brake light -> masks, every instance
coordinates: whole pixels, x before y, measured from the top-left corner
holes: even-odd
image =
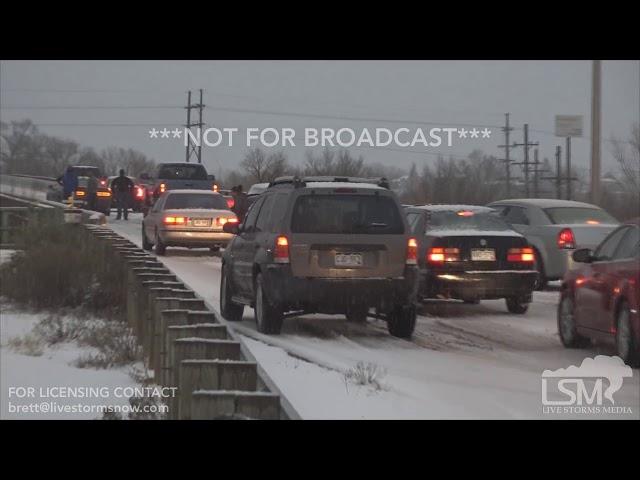
[[[79,190],[75,192],[75,194],[78,198],[79,197],[85,196],[86,193],[83,191]]]
[[[106,180],[102,179],[101,181],[100,179],[100,185],[102,186],[106,186]]]
[[[289,245],[288,240],[286,236],[277,236],[273,257],[275,263],[289,263]]]
[[[408,239],[407,251],[406,258],[406,265],[417,265],[417,256],[418,244],[416,239],[412,237]]]
[[[460,253],[458,248],[453,248],[433,247],[428,250],[427,257],[427,261],[431,263],[437,263],[452,262],[459,261],[459,253]]]
[[[138,186],[137,188],[136,186],[136,197],[139,198],[143,198],[145,193],[144,189],[142,187]]]
[[[474,215],[474,212],[472,211],[458,211],[457,214],[459,216],[466,217],[470,217]]]
[[[226,199],[227,203],[229,209],[232,209],[234,207],[235,203],[235,199],[232,197],[230,197]]]
[[[507,261],[511,262],[532,263],[535,261],[535,256],[533,248],[527,247],[522,248],[512,248],[508,250],[507,257]]]
[[[160,193],[164,193],[166,190],[166,185],[165,183],[161,183],[159,187]]]
[[[217,184],[213,184],[212,189],[214,192],[218,192],[219,188]]]
[[[222,226],[227,223],[237,223],[238,219],[234,217],[218,217],[214,220],[217,226]]]
[[[599,221],[595,220],[587,220],[586,223],[592,225],[599,225],[600,223]]]
[[[558,233],[557,242],[558,248],[563,249],[575,249],[575,238],[573,232],[570,228],[565,228]]]
[[[97,194],[98,197],[109,197],[111,196],[111,192],[110,190],[108,191],[98,191]]]
[[[164,224],[171,225],[182,225],[186,224],[187,220],[187,218],[186,217],[176,216],[166,216],[164,219]]]

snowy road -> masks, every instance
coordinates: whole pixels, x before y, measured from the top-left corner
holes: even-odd
[[[503,301],[484,301],[479,305],[464,305],[459,303],[429,304],[422,309],[413,340],[407,341],[389,337],[384,322],[371,320],[365,325],[348,324],[342,316],[317,315],[286,319],[281,336],[266,336],[256,332],[252,309],[246,308],[243,322],[231,324],[236,331],[245,336],[248,347],[303,418],[383,418],[387,419],[432,418],[640,418],[640,382],[637,368],[616,394],[616,406],[630,407],[631,413],[554,414],[544,413],[541,398],[541,373],[546,369],[553,370],[581,364],[583,358],[614,354],[611,350],[601,347],[584,350],[565,350],[557,337],[556,321],[557,291],[536,292],[529,312],[524,316],[509,315]],[[220,259],[205,250],[168,249],[166,257],[159,257],[173,272],[217,309],[219,302]],[[378,388],[356,385],[343,375],[360,362],[375,364],[383,375]],[[132,214],[129,221],[109,219],[109,227],[140,246],[141,214]]]

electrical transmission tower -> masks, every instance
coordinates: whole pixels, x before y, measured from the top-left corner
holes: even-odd
[[[202,118],[203,110],[204,106],[203,101],[203,90],[199,89],[199,103],[195,104],[191,104],[191,91],[188,91],[188,103],[186,107],[187,113],[187,121],[186,126],[189,131],[191,131],[193,127],[197,127],[196,136],[199,140],[198,145],[195,144],[191,136],[186,131],[185,134],[187,143],[186,144],[186,157],[185,161],[189,163],[192,156],[196,158],[198,163],[202,163],[201,151],[202,151],[201,133],[204,125]],[[198,109],[198,122],[191,123],[191,109]]]
[[[505,158],[501,160],[505,163],[505,176],[506,192],[507,198],[511,196],[511,169],[510,148],[513,146],[509,144],[509,140],[510,132],[514,129],[509,126],[509,113],[505,113],[505,127],[501,128],[505,136],[505,145],[500,145],[497,147],[505,149]]]
[[[524,162],[514,163],[512,164],[516,165],[520,165],[523,167],[525,188],[525,192],[526,198],[530,196],[529,174],[534,170],[530,170],[529,152],[529,147],[534,146],[538,146],[540,142],[529,142],[528,128],[528,124],[524,124],[524,142],[520,144],[514,143],[514,147],[522,146],[524,150]]]

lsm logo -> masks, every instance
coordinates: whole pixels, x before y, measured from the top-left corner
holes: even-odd
[[[541,375],[543,413],[548,414],[632,414],[631,407],[616,406],[613,396],[622,386],[624,378],[633,378],[633,371],[618,356],[609,356],[599,355],[594,358],[585,358],[579,368],[573,365],[567,368],[561,368],[555,371],[545,370]],[[608,382],[606,386],[604,380]]]

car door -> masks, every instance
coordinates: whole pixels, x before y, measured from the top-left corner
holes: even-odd
[[[145,233],[148,239],[153,242],[154,240],[156,229],[159,229],[162,221],[162,213],[163,207],[166,201],[167,196],[165,195],[157,201],[149,211],[149,212],[143,220],[143,225],[145,229]]]
[[[241,227],[241,231],[238,235],[234,242],[234,266],[233,270],[234,274],[233,280],[235,285],[244,296],[252,296],[253,266],[255,253],[256,223],[260,210],[264,201],[264,197],[257,200],[250,208]]]
[[[601,331],[607,331],[610,324],[610,305],[612,292],[608,285],[612,282],[611,275],[615,253],[622,239],[629,230],[630,226],[622,226],[610,234],[595,251],[594,260],[588,267],[583,270],[583,276],[576,285],[575,296],[576,312],[579,325],[583,327]]]

